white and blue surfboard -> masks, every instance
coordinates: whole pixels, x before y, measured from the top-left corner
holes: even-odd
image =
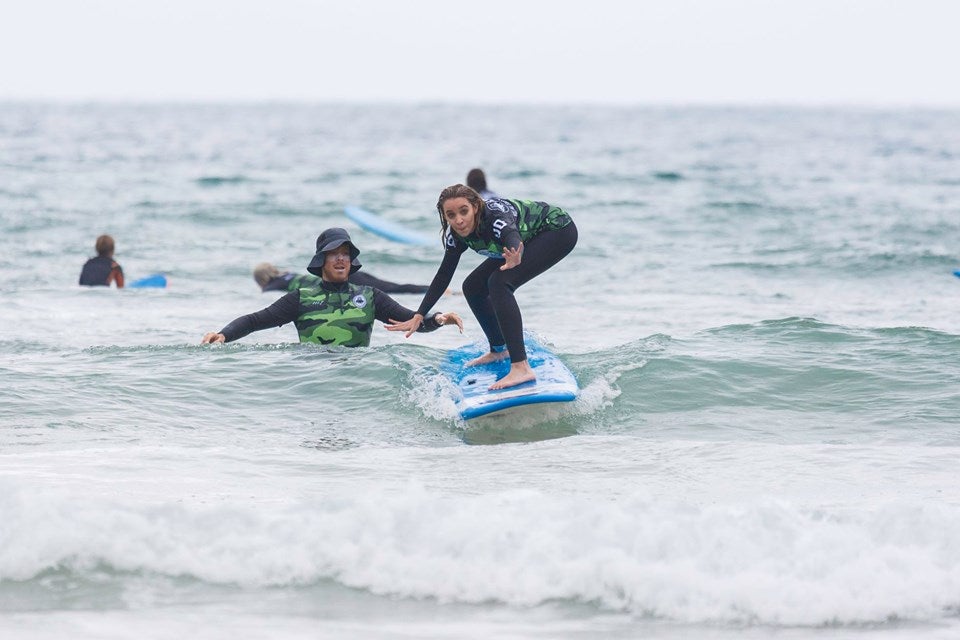
[[[439,243],[438,237],[431,238],[427,235],[407,228],[399,223],[382,217],[358,206],[349,205],[345,207],[345,212],[348,217],[363,228],[378,235],[400,243],[414,245],[426,245]]]
[[[485,365],[466,367],[465,363],[482,355],[487,349],[486,342],[466,346],[449,351],[440,368],[441,372],[451,380],[455,387],[455,402],[460,416],[466,420],[499,412],[515,407],[540,403],[570,402],[576,400],[579,392],[579,386],[574,375],[560,358],[540,343],[532,334],[525,332],[525,346],[529,363],[537,375],[537,380],[508,388],[491,391],[488,386],[509,373],[510,363],[508,359]]]

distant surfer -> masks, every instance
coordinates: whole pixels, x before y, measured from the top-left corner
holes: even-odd
[[[262,292],[273,291],[281,291],[290,292],[300,288],[318,286],[321,282],[322,278],[308,274],[297,274],[287,271],[282,272],[275,266],[267,262],[256,265],[253,272],[254,279],[261,288]],[[381,279],[367,273],[359,272],[350,273],[348,280],[350,284],[373,287],[385,293],[424,293],[429,289],[428,285],[401,284]]]
[[[490,351],[466,365],[484,364],[509,357],[511,362],[509,374],[491,385],[490,389],[500,389],[535,380],[536,375],[528,363],[523,340],[522,317],[513,293],[517,288],[556,264],[575,247],[579,233],[570,216],[561,208],[542,202],[497,198],[483,199],[477,191],[465,185],[457,184],[442,190],[437,203],[445,249],[444,257],[416,314],[410,320],[387,323],[386,328],[392,331],[405,331],[407,337],[418,330],[427,313],[451,281],[462,254],[469,248],[488,258],[464,279],[463,292],[489,342]]]
[[[117,288],[124,288],[124,275],[121,265],[113,259],[115,244],[113,238],[109,235],[104,234],[96,238],[95,249],[98,255],[86,261],[82,268],[78,284],[85,286],[109,286],[114,282]]]
[[[374,320],[396,323],[409,320],[414,317],[414,312],[399,304],[383,291],[368,285],[351,284],[348,277],[362,267],[358,259],[359,252],[345,229],[331,228],[321,233],[316,242],[316,254],[307,268],[308,272],[321,278],[316,286],[294,289],[263,310],[234,319],[219,332],[204,334],[200,344],[232,342],[253,332],[294,322],[301,342],[357,347],[369,345]],[[456,324],[462,332],[463,324],[457,313],[433,313],[417,327],[423,332],[432,331],[444,325]]]
[[[466,185],[473,189],[485,200],[491,198],[498,197],[498,194],[488,189],[486,177],[484,171],[479,168],[473,168],[468,173],[466,179]]]

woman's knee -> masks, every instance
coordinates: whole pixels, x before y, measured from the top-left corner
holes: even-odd
[[[491,296],[506,293],[512,295],[517,286],[513,281],[511,270],[501,271],[498,270],[490,274],[486,282],[486,287]]]
[[[462,287],[462,292],[465,297],[486,297],[488,294],[487,283],[486,278],[478,277],[476,273],[471,273],[464,281]]]

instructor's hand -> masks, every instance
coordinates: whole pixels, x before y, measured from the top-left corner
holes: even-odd
[[[207,333],[202,337],[201,344],[216,344],[225,342],[225,336],[221,333],[214,333],[210,332],[212,333]]]
[[[516,249],[511,249],[507,247],[503,248],[504,265],[500,266],[500,270],[507,270],[518,266],[521,262],[523,250],[523,244],[522,241]]]
[[[436,314],[435,319],[440,326],[456,324],[458,327],[461,334],[463,333],[464,329],[462,320],[458,314],[454,312],[450,312],[446,313],[440,313]]]
[[[387,330],[392,331],[405,331],[405,337],[409,338],[421,326],[423,318],[421,314],[417,313],[409,321],[401,322],[391,319],[384,325]]]

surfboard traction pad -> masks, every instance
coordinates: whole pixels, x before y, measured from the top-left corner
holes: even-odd
[[[455,403],[462,419],[467,420],[518,406],[540,403],[575,401],[578,395],[579,387],[574,375],[560,359],[530,334],[525,332],[524,340],[528,359],[537,376],[537,380],[501,390],[489,391],[489,386],[509,372],[511,362],[507,359],[484,365],[465,367],[465,363],[485,353],[487,349],[486,343],[469,345],[449,351],[440,368],[442,373],[454,383]]]

